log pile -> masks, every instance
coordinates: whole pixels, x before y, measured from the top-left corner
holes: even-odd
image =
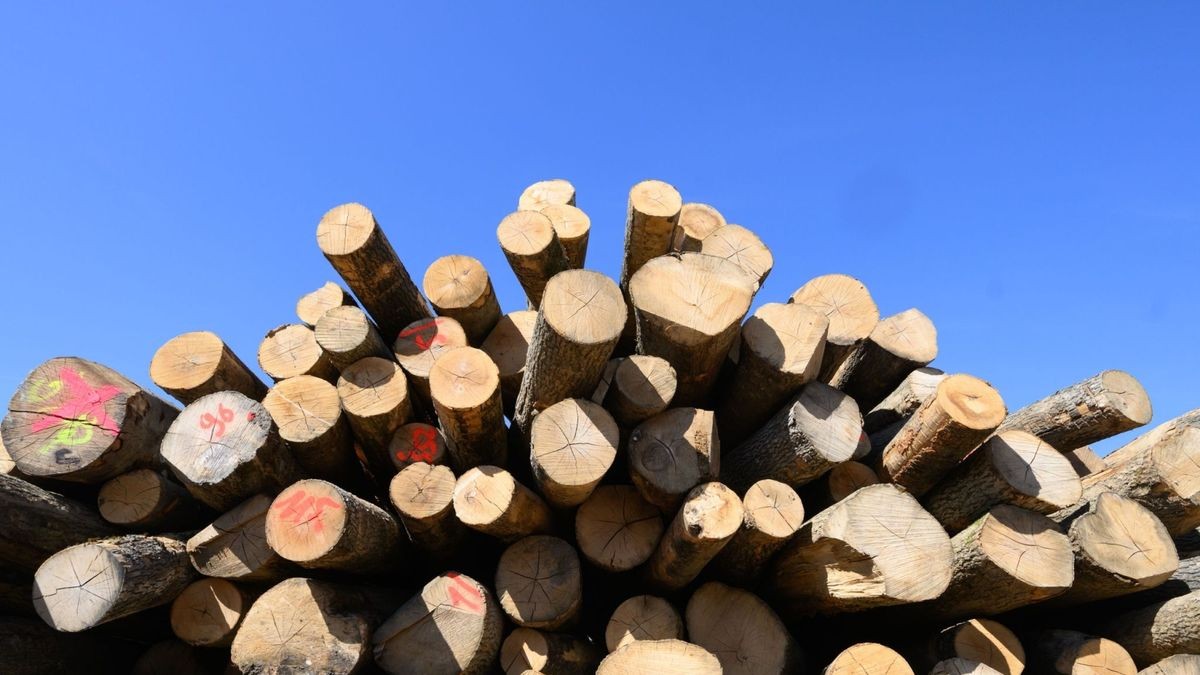
[[[1200,672],[1200,409],[1158,425],[1101,460],[1090,446],[1150,422],[1150,399],[1133,375],[1110,369],[1019,408],[978,375],[938,371],[936,323],[916,308],[879,308],[864,282],[842,273],[792,280],[757,234],[659,180],[641,181],[630,190],[621,267],[610,275],[586,268],[592,224],[571,183],[557,178],[529,185],[497,226],[497,245],[511,270],[491,269],[464,251],[437,258],[416,284],[372,211],[357,203],[334,207],[317,224],[317,246],[341,278],[299,295],[294,321],[268,331],[256,354],[263,378],[211,331],[185,332],[152,352],[149,377],[174,403],[97,362],[65,356],[37,365],[13,394],[0,429],[0,636],[7,672],[360,673],[822,673],[836,675]],[[515,277],[523,297],[502,298],[500,277]]]

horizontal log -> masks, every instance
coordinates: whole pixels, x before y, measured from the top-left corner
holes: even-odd
[[[666,600],[658,596],[638,595],[627,599],[618,606],[607,623],[605,634],[606,648],[610,652],[635,641],[682,640],[684,636],[684,622],[678,611]]]
[[[314,332],[318,343],[338,370],[344,370],[354,363],[367,357],[394,358],[391,349],[364,311],[355,306],[340,306],[328,310],[315,325]]]
[[[566,399],[543,410],[532,422],[530,457],[533,476],[542,494],[550,505],[560,508],[571,508],[584,502],[612,465],[617,455],[620,438],[617,424],[603,407],[584,399]]]
[[[1137,675],[1193,675],[1200,671],[1200,655],[1190,654],[1173,654],[1140,671]]]
[[[874,675],[881,673],[888,675],[914,675],[913,669],[901,654],[879,643],[857,643],[841,651],[823,671],[823,675]]]
[[[829,383],[845,392],[856,400],[861,409],[869,411],[877,405],[913,371],[929,364],[937,355],[937,333],[932,321],[917,309],[909,309],[881,320],[866,338],[844,360],[834,375],[829,379]]]
[[[868,434],[872,434],[896,423],[906,421],[925,401],[936,393],[938,386],[947,376],[942,370],[929,367],[922,367],[911,372],[886,398],[864,415],[864,429]]]
[[[150,469],[139,469],[114,478],[101,486],[97,500],[97,506],[102,518],[112,524],[127,530],[150,531],[178,531],[192,529],[210,519],[213,514],[209,509],[192,497],[184,487],[166,477],[163,473]]]
[[[1148,666],[1173,654],[1200,654],[1200,591],[1192,593],[1106,619],[1098,631],[1123,646],[1140,666]]]
[[[387,511],[329,482],[313,479],[296,482],[284,490],[275,498],[267,515],[265,530],[268,545],[283,558],[308,569],[342,570],[361,574],[381,573],[393,569],[400,552],[400,533],[398,524]]]
[[[430,371],[430,393],[441,428],[447,439],[450,462],[456,471],[462,472],[477,466],[505,463],[507,444],[497,367],[485,353],[472,347],[458,347],[443,352]]]
[[[183,333],[173,338],[159,348],[153,356],[150,367],[150,375],[154,383],[186,405],[205,395],[221,391],[233,390],[257,400],[265,395],[267,387],[217,335],[206,331]]]
[[[91,509],[84,505],[10,475],[0,475],[0,565],[31,573],[48,558],[58,551],[91,539],[116,535],[119,530],[103,520]]]
[[[336,387],[328,382],[311,376],[299,376],[278,382],[270,390],[262,403],[277,426],[279,435],[303,472],[350,487],[358,487],[363,481],[361,470],[353,451],[353,440]]]
[[[1106,468],[1105,460],[1097,455],[1088,445],[1062,453],[1069,460],[1080,477],[1084,477],[1092,473],[1096,473]]]
[[[785,484],[769,479],[754,483],[743,496],[743,521],[739,530],[712,562],[713,574],[738,585],[747,586],[765,570],[771,557],[787,543],[804,522],[805,510],[800,498],[793,489]]]
[[[1118,370],[1109,370],[1058,391],[1011,414],[1002,426],[1001,430],[1018,429],[1032,433],[1061,451],[1068,451],[1094,443],[1146,424],[1152,418],[1152,409],[1149,398],[1141,384],[1131,374]]]
[[[255,495],[224,514],[187,540],[186,549],[193,567],[204,576],[247,582],[267,582],[280,580],[296,569],[268,546],[266,536],[266,516],[273,499],[266,495]]]
[[[435,361],[445,352],[453,348],[468,346],[468,339],[462,326],[453,318],[443,316],[430,319],[423,319],[408,325],[400,332],[393,345],[395,357],[407,375],[414,396],[425,410],[433,410],[430,395],[429,378]]]
[[[222,579],[201,579],[189,585],[172,603],[170,615],[171,628],[175,635],[188,644],[209,647],[229,645],[251,603],[252,596],[229,581]]]

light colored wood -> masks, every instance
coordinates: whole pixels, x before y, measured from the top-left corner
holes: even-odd
[[[405,327],[399,334],[394,344],[394,354],[407,376],[414,396],[427,409],[431,409],[432,403],[430,396],[429,379],[434,363],[443,353],[451,349],[468,346],[466,334],[461,325],[451,317],[437,317],[418,321]]]
[[[574,622],[581,606],[582,587],[578,554],[569,543],[553,536],[536,535],[523,538],[510,545],[499,558],[495,578],[495,590],[502,609],[509,619],[520,626],[548,630],[560,629]]]
[[[599,381],[591,396],[591,400],[596,403],[603,404],[610,388],[612,381],[615,376],[617,370],[627,357],[612,357],[606,364]]]
[[[672,408],[643,422],[631,432],[627,446],[629,469],[632,482],[644,499],[668,513],[673,512],[692,488],[707,481],[715,480],[720,473],[720,445],[714,416],[711,411],[694,408]]]
[[[929,398],[936,394],[938,386],[947,376],[943,371],[928,366],[912,371],[885,399],[864,415],[864,430],[870,435],[898,422],[903,423]]]
[[[673,399],[677,387],[676,373],[668,362],[656,356],[633,355],[618,360],[602,399],[603,403],[618,424],[627,428],[635,426],[645,420],[666,410]]]
[[[854,397],[861,409],[869,411],[877,405],[913,371],[929,364],[937,355],[937,333],[932,321],[917,309],[909,309],[880,321],[865,340],[846,357],[828,383]]]
[[[648,180],[637,183],[630,191],[627,208],[624,251],[620,281],[622,288],[628,289],[635,273],[651,259],[669,253],[673,233],[679,218],[682,202],[679,192],[672,185],[656,180]]]
[[[190,582],[195,575],[182,542],[172,538],[141,535],[127,535],[94,541],[65,548],[46,559],[38,568],[34,576],[33,599],[35,610],[48,625],[62,632],[78,632],[153,607],[171,602]]]
[[[1096,473],[1103,470],[1107,467],[1105,460],[1097,455],[1089,446],[1085,446],[1062,453],[1070,462],[1080,477],[1084,477],[1092,473]]]
[[[524,189],[518,201],[518,209],[523,210],[537,210],[547,205],[556,204],[574,205],[576,201],[576,192],[574,186],[568,181],[564,179],[548,179],[533,183]]]
[[[21,473],[35,478],[46,477],[64,481],[92,484],[101,483],[135,468],[154,465],[159,443],[178,413],[177,409],[108,367],[74,357],[58,357],[41,363],[23,380],[10,400],[7,413],[0,425],[0,439]]]
[[[97,506],[103,520],[125,529],[146,532],[177,531],[193,528],[211,516],[210,512],[190,495],[187,490],[161,473],[151,469],[138,469],[114,478],[101,486],[97,499]]]
[[[940,596],[950,584],[953,551],[950,539],[940,526],[911,495],[892,484],[879,484],[863,488],[831,507],[810,518],[775,558],[769,576],[770,595],[779,607],[794,615],[823,614],[854,611],[876,607],[929,600]]]
[[[816,483],[809,484],[817,489],[806,491],[806,497],[814,492],[820,496],[810,504],[806,503],[810,510],[819,510],[835,504],[859,489],[880,482],[875,471],[868,466],[859,462],[851,460],[837,464]]]
[[[713,231],[702,240],[700,252],[728,260],[738,266],[752,281],[755,292],[762,286],[774,265],[774,259],[769,249],[755,233],[748,229],[739,225],[730,224]]]
[[[3,444],[2,438],[0,438],[0,474],[7,475],[26,480],[29,478],[16,468],[16,462],[12,458]]]
[[[823,671],[823,675],[914,675],[914,671],[907,661],[900,654],[886,646],[876,643],[857,643],[841,651]]]
[[[360,301],[378,327],[385,340],[392,340],[404,326],[432,315],[427,304],[371,212],[361,204],[351,203],[334,207],[322,217],[317,230],[317,239],[321,251]]]
[[[710,482],[696,486],[689,492],[645,567],[646,580],[654,587],[668,591],[678,590],[689,584],[735,535],[743,522],[744,511],[741,501],[733,491],[720,483]]]
[[[943,379],[933,396],[922,403],[883,451],[879,473],[882,480],[899,484],[916,496],[922,496],[991,435],[1004,420],[1006,409],[1002,397],[987,383],[970,375],[956,374]]]
[[[742,327],[738,349],[738,360],[729,385],[724,387],[718,398],[717,415],[720,424],[722,441],[729,447],[734,447],[759,429],[807,383],[817,378],[824,351],[829,322],[824,315],[803,304],[768,303],[758,308]]]
[[[268,546],[266,535],[266,518],[273,499],[265,495],[255,495],[227,512],[187,540],[186,549],[192,565],[200,573],[208,577],[223,578],[245,582],[263,582],[279,580],[291,572],[293,567]]]
[[[880,312],[865,285],[857,279],[843,274],[828,274],[809,280],[789,297],[789,303],[806,305],[825,315],[829,322],[829,330],[818,376],[821,381],[828,383],[842,363],[856,347],[866,340],[879,322]]]
[[[1011,414],[1004,422],[1001,430],[1018,429],[1032,433],[1061,451],[1068,451],[1094,443],[1146,424],[1152,418],[1152,407],[1148,396],[1140,383],[1131,374],[1118,370],[1109,370],[1058,391]]]
[[[522,627],[512,631],[501,645],[500,664],[506,675],[520,675],[529,671],[538,672],[548,675],[592,675],[602,657],[600,650],[583,639],[568,634],[550,633]]]
[[[634,487],[627,485],[604,485],[599,487],[579,506],[575,516],[575,537],[582,555],[595,566],[610,572],[628,571],[645,562],[657,547],[664,528],[662,516],[659,510],[643,499]]]
[[[445,437],[437,427],[421,422],[411,422],[400,427],[393,436],[388,449],[395,471],[398,471],[414,463],[422,462],[435,465],[444,465],[449,463],[449,454]]]
[[[543,293],[547,283],[551,278],[568,268],[568,261],[563,247],[559,241],[550,218],[536,211],[523,211],[510,212],[498,225],[497,235],[502,251],[526,295],[531,309],[538,309],[541,305]]]
[[[674,639],[660,640],[638,640],[622,646],[606,656],[597,669],[597,675],[662,675],[666,673],[686,673],[690,675],[719,675],[723,672],[720,662],[713,654],[694,644]]]
[[[985,664],[1003,675],[1021,675],[1025,668],[1025,652],[1021,643],[1014,633],[1004,625],[991,619],[975,618],[954,625],[941,631],[931,644],[931,652],[937,660],[959,658]]]
[[[565,398],[584,398],[592,393],[619,339],[628,311],[619,289],[613,281],[600,273],[584,270],[569,270],[554,277],[545,288],[545,300],[539,309],[528,349],[524,376],[516,403],[513,421],[523,432],[528,434],[534,415]]]
[[[616,457],[620,440],[617,424],[603,407],[584,399],[566,399],[547,408],[534,418],[531,431],[531,464],[533,476],[541,493],[550,505],[560,508],[571,508],[585,501],[612,465]]]
[[[727,260],[698,253],[686,253],[659,257],[647,261],[629,281],[628,287],[636,322],[638,353],[662,357],[675,369],[678,381],[675,403],[679,405],[699,405],[708,398],[721,367],[738,333],[753,296],[753,287],[741,269]]]
[[[340,306],[328,310],[317,322],[314,331],[318,343],[338,370],[344,370],[354,363],[368,356],[392,359],[392,352],[364,311],[355,306]]]
[[[205,395],[219,391],[234,390],[259,401],[265,394],[267,387],[216,334],[205,331],[197,331],[182,334],[170,339],[155,352],[150,365],[150,375],[154,383],[186,405]]]
[[[331,382],[335,381],[339,371],[317,341],[315,331],[308,326],[299,324],[284,324],[268,332],[258,348],[258,362],[263,371],[276,382],[303,375],[313,376]]]
[[[302,296],[298,301],[296,307],[297,317],[305,324],[310,327],[314,327],[327,310],[338,306],[349,305],[357,306],[357,302],[349,292],[334,282],[327,282],[320,287]]]
[[[1067,458],[1034,435],[1018,430],[996,433],[951,472],[923,498],[923,505],[950,532],[962,531],[994,505],[1006,503],[1013,504],[1038,513],[1049,514],[1079,501],[1081,490],[1079,479]]]
[[[1188,594],[1105,619],[1100,629],[1101,633],[1123,646],[1138,664],[1148,666],[1173,654],[1200,654],[1200,591],[1194,591]]]
[[[459,347],[445,351],[434,363],[430,373],[430,388],[433,405],[446,438],[452,466],[459,472],[481,465],[505,463],[507,448],[506,433],[499,384],[498,369],[485,352],[471,347]]]
[[[682,204],[672,238],[671,251],[676,252],[700,252],[703,239],[714,231],[727,225],[725,217],[715,208],[707,204],[691,202]]]
[[[258,493],[275,493],[301,476],[302,471],[293,455],[281,442],[279,430],[266,406],[235,391],[211,393],[189,404],[171,425],[163,439],[160,452],[162,460],[191,495],[213,509],[224,511]],[[330,388],[324,381],[310,378]]]
[[[342,409],[353,433],[368,461],[368,465],[374,475],[385,480],[394,473],[391,445],[396,433],[411,418],[412,410],[406,377],[398,364],[389,359],[370,356],[356,362],[342,371],[337,384],[337,390]]]
[[[549,218],[566,257],[568,269],[582,269],[584,265],[588,246],[591,222],[586,213],[571,204],[548,204],[538,208],[539,212]]]
[[[265,531],[268,545],[283,558],[309,569],[341,570],[361,574],[380,573],[394,569],[400,550],[400,532],[398,524],[387,511],[331,483],[315,479],[306,479],[289,486],[275,498],[266,517]]]
[[[385,671],[393,675],[481,675],[490,671],[499,654],[503,622],[496,600],[484,585],[469,577],[455,572],[448,572],[435,578],[425,585],[421,592],[408,600],[376,630],[372,638],[376,663]]]
[[[1030,667],[1033,672],[1056,673],[1062,675],[1134,675],[1137,669],[1129,653],[1119,644],[1110,640],[1070,630],[1043,630],[1026,640]]]
[[[727,453],[724,459],[721,479],[734,488],[744,490],[756,481],[769,478],[785,483],[795,488],[817,479],[837,464],[853,459],[863,437],[859,408],[852,398],[821,382],[811,382],[803,386],[796,396],[753,435]]]
[[[717,582],[709,582],[697,589],[688,602],[685,615],[689,640],[714,654],[720,661],[725,675],[789,674],[799,672],[801,667],[801,655],[799,647],[780,619],[762,599],[752,593]]]
[[[930,675],[999,675],[999,671],[989,665],[977,661],[956,657],[938,662],[930,671]]]
[[[533,491],[516,481],[507,471],[495,466],[480,466],[471,469],[460,476],[454,488],[453,498],[455,514],[460,521],[469,527],[509,543],[531,534],[548,533],[552,530],[550,509]]]
[[[514,413],[516,402],[524,375],[527,354],[537,318],[537,312],[533,310],[522,310],[503,315],[480,346],[483,351],[487,353],[498,367],[505,413],[511,418]]]
[[[186,643],[197,646],[213,647],[231,644],[241,620],[250,607],[251,597],[237,586],[224,579],[202,579],[191,584],[173,601],[170,612],[170,622],[173,633]]]
[[[299,376],[278,382],[271,388],[262,403],[277,426],[279,435],[304,472],[339,484],[354,485],[361,481],[361,470],[353,452],[351,432],[344,416],[336,386],[313,376]]]
[[[1200,655],[1192,654],[1176,654],[1166,657],[1154,664],[1139,671],[1137,675],[1195,675],[1200,672]]]
[[[67,547],[92,539],[119,534],[118,530],[102,519],[89,507],[10,475],[0,475],[0,567],[30,573],[53,554]]]
[[[747,490],[742,499],[744,514],[742,525],[733,538],[713,560],[712,567],[715,574],[738,585],[747,586],[760,575],[773,555],[786,544],[804,522],[805,510],[800,498],[790,486],[770,479],[765,479],[755,483]]]
[[[389,489],[390,501],[404,526],[410,540],[419,549],[435,559],[446,559],[457,550],[465,532],[454,511],[453,496],[456,478],[449,467],[417,462],[407,466],[392,478]]]
[[[462,327],[471,345],[478,346],[492,330],[501,316],[501,310],[487,270],[478,259],[463,255],[449,255],[437,259],[427,268],[423,280],[424,291],[438,315],[454,318]]]
[[[678,611],[666,600],[658,596],[646,595],[638,595],[627,599],[620,604],[613,613],[606,626],[605,635],[606,649],[611,652],[634,641],[657,640],[682,640],[684,636],[684,622]]]

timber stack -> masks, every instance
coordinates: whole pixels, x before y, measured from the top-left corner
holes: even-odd
[[[865,283],[845,274],[790,279],[758,235],[659,180],[640,182],[629,191],[621,267],[605,273],[586,267],[592,224],[571,183],[557,178],[529,185],[496,219],[496,252],[510,269],[486,269],[478,251],[445,251],[419,276],[409,272],[373,211],[360,204],[340,204],[318,220],[316,244],[339,278],[299,295],[294,319],[263,333],[255,370],[216,334],[201,330],[178,335],[148,354],[149,376],[162,395],[99,363],[77,357],[56,357],[36,366],[12,396],[0,430],[0,636],[6,672],[269,673],[823,673],[835,675],[1083,673],[1197,675],[1200,665],[1200,408],[1140,433],[1103,459],[1090,446],[1149,424],[1153,412],[1146,392],[1130,373],[1108,369],[1017,409],[979,373],[942,372],[934,319],[914,307],[878,307]],[[519,288],[523,297],[501,298],[503,287]]]

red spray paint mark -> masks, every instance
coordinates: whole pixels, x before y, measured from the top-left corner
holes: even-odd
[[[299,525],[303,523],[311,523],[313,531],[319,533],[324,529],[322,517],[327,508],[342,509],[341,505],[334,500],[328,497],[315,498],[303,490],[298,490],[283,501],[277,501],[272,508],[285,510],[279,515],[282,519],[295,525]]]
[[[449,572],[445,575],[450,581],[447,587],[447,593],[452,607],[475,614],[481,615],[485,612],[480,591],[465,580],[456,572]]]
[[[416,325],[408,327],[400,332],[399,336],[403,338],[412,337],[413,341],[420,350],[427,350],[436,345],[444,344],[446,341],[445,335],[439,333],[439,328],[436,319],[432,319]]]
[[[252,411],[248,412],[246,418],[248,422],[253,422],[256,418],[256,413]]]
[[[200,420],[200,428],[205,429],[214,428],[213,438],[220,438],[225,434],[226,428],[225,424],[234,420],[234,412],[219,403],[217,417],[210,413],[204,413]]]
[[[411,450],[398,450],[395,455],[399,461],[425,462],[431,463],[436,459],[437,451],[437,431],[430,427],[414,427],[411,433]]]
[[[55,434],[39,451],[44,454],[54,447],[80,445],[90,441],[96,429],[115,435],[120,432],[116,424],[106,413],[105,404],[120,393],[120,389],[112,384],[93,389],[76,371],[62,366],[59,371],[59,379],[41,386],[56,394],[65,388],[66,393],[61,403],[52,410],[41,412],[42,416],[30,426],[30,431],[35,432],[56,428]]]

